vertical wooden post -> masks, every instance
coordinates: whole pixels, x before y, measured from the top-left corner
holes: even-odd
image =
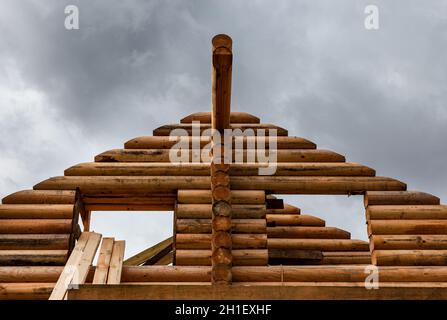
[[[221,135],[213,135],[213,155],[210,172],[211,176],[212,204],[212,274],[211,278],[214,285],[227,285],[231,284],[232,278],[232,257],[231,218],[231,198],[229,172],[230,165],[224,161],[225,157],[223,135],[225,129],[230,128],[231,82],[232,60],[232,41],[230,37],[226,35],[216,35],[212,41],[212,62],[213,66],[212,70],[212,113],[211,120],[213,129]],[[215,151],[220,149],[220,155]]]

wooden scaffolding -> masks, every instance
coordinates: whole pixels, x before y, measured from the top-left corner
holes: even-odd
[[[241,112],[230,112],[231,96],[232,42],[228,36],[218,35],[212,41],[212,111],[190,114],[177,124],[165,125],[154,130],[152,136],[139,137],[126,142],[123,149],[114,149],[97,155],[94,162],[78,164],[65,170],[63,176],[50,178],[35,185],[32,190],[19,191],[4,198],[0,207],[0,299],[380,299],[447,299],[447,206],[441,205],[438,197],[418,191],[407,191],[406,184],[391,178],[376,176],[375,170],[360,164],[346,162],[345,157],[332,151],[318,149],[315,143],[300,137],[289,136],[286,129],[262,122],[255,116]],[[174,230],[172,237],[124,261],[124,241],[114,241],[89,230],[91,212],[113,210],[174,211]],[[274,194],[362,195],[364,199],[369,242],[352,239],[349,232],[330,226],[318,217],[301,213],[299,208],[285,203]],[[225,153],[211,149],[210,161],[190,161],[208,145],[219,145],[215,134],[204,135],[210,128],[222,134],[225,129],[277,130],[276,148],[269,151],[276,153],[276,172],[272,175],[259,175],[259,168],[265,165],[259,157],[249,162],[228,162]],[[176,163],[170,161],[170,151],[182,140],[191,148],[188,162]],[[235,149],[247,161],[254,137],[244,137],[242,150]],[[371,288],[366,285],[369,270],[377,271],[378,288]],[[185,129],[191,136],[172,136],[173,129]],[[98,247],[100,252],[96,266],[93,262]],[[198,137],[191,135],[194,130],[204,134]]]

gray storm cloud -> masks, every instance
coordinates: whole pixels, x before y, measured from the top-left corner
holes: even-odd
[[[234,40],[233,110],[252,112],[264,121],[288,128],[290,134],[309,138],[322,147],[344,154],[349,161],[362,163],[377,169],[378,175],[392,176],[408,183],[409,189],[426,191],[447,199],[447,88],[447,62],[445,58],[447,39],[447,3],[438,1],[374,1],[380,11],[380,30],[369,31],[364,28],[364,8],[370,1],[144,1],[62,1],[58,0],[34,1],[4,0],[0,13],[0,167],[0,196],[29,187],[50,176],[60,175],[66,167],[79,162],[91,161],[94,155],[108,149],[118,148],[130,138],[151,133],[152,129],[160,125],[177,121],[186,114],[210,109],[210,38],[217,33],[228,33]],[[123,226],[119,213],[98,213],[94,226],[107,235],[135,239],[128,241],[129,252],[134,252],[169,235],[170,216],[153,215],[150,221],[142,216],[125,215],[130,227]],[[356,238],[365,238],[364,213],[359,199],[332,197],[286,197],[309,213],[326,218],[327,224],[349,229]],[[64,8],[72,3],[80,9],[80,30],[69,31],[64,28]]]

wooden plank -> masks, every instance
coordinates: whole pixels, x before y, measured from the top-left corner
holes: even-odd
[[[144,250],[129,258],[124,261],[123,264],[127,266],[137,266],[142,264],[148,260],[149,259],[173,244],[173,237],[170,237],[160,242],[149,248]]]
[[[98,259],[97,266],[94,273],[93,284],[107,284],[107,279],[113,247],[114,242],[114,238],[103,238]]]
[[[65,266],[64,270],[58,280],[53,290],[49,299],[52,300],[60,300],[64,299],[67,289],[70,284],[82,284],[86,278],[100,241],[101,239],[101,235],[93,232],[83,232],[71,254]]]
[[[87,277],[94,258],[96,254],[98,248],[101,241],[102,235],[97,233],[91,232],[87,243],[81,255],[75,268],[76,272],[70,284],[76,285],[83,284],[86,280]]]
[[[108,285],[113,284],[119,284],[121,280],[121,276],[124,256],[125,246],[125,241],[115,241],[113,247],[112,256],[111,258],[109,271],[107,279],[107,283]]]
[[[87,232],[83,232],[80,237],[76,245],[67,261],[66,265],[57,282],[50,296],[50,300],[61,300],[64,298],[66,291],[74,276],[76,272],[75,268],[78,263],[79,262],[91,235],[91,233]]]
[[[73,300],[124,300],[170,300],[174,299],[185,300],[245,300],[249,299],[258,300],[339,300],[343,299],[352,300],[404,300],[447,299],[447,285],[437,283],[381,283],[378,290],[366,290],[364,281],[357,283],[323,283],[294,283],[290,285],[277,284],[273,285],[236,284],[224,287],[220,286],[187,284],[139,285],[130,284],[115,286],[83,285],[77,290],[69,290],[68,299]]]

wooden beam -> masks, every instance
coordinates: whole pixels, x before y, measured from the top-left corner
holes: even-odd
[[[187,136],[180,137],[164,136],[141,136],[133,139],[125,143],[125,149],[169,149],[178,144],[180,141],[185,142],[187,141],[190,149],[202,148],[209,144],[211,140],[210,136],[195,137]],[[316,144],[306,139],[300,137],[286,136],[277,136],[276,149],[316,149]],[[262,143],[266,149],[269,149],[269,141],[268,137],[260,138],[262,137],[244,137],[232,138],[234,148],[236,141],[242,141],[242,145],[244,149],[250,149],[257,143]]]
[[[212,205],[210,204],[177,204],[177,218],[182,219],[210,219],[212,214],[211,215]],[[232,218],[239,219],[254,219],[265,218],[266,214],[266,209],[265,205],[232,205]]]
[[[447,235],[372,235],[370,239],[371,245],[371,250],[407,250],[426,249],[431,250],[435,249],[442,250],[447,250]]]
[[[0,219],[71,219],[73,216],[73,204],[53,204],[49,205],[45,204],[4,204],[0,206]]]
[[[223,133],[223,130],[230,127],[231,101],[232,64],[233,57],[232,54],[232,40],[229,36],[222,34],[215,36],[212,40],[212,101],[211,124],[212,128],[217,130]]]
[[[269,248],[285,249],[298,250],[310,250],[333,251],[369,251],[369,243],[365,241],[360,240],[342,239],[299,239],[277,238],[269,238],[267,246]]]
[[[390,178],[376,177],[294,177],[256,176],[231,176],[231,190],[266,190],[271,193],[287,194],[359,194],[371,190],[406,190],[406,184]],[[84,195],[127,194],[145,194],[149,192],[171,192],[181,189],[197,189],[208,190],[211,182],[209,177],[183,176],[163,176],[141,177],[111,176],[79,177],[53,177],[34,186],[37,190],[52,189],[73,190],[79,187]]]
[[[439,205],[441,200],[437,197],[427,193],[414,191],[368,191],[365,195],[364,199],[365,207],[372,205]]]
[[[67,250],[25,250],[0,250],[0,266],[12,266],[35,265],[62,265],[65,263],[67,256]]]
[[[372,220],[368,222],[368,231],[369,235],[409,235],[436,234],[440,234],[447,235],[447,220]]]
[[[212,194],[210,190],[178,190],[178,194],[177,198],[179,204],[212,204]],[[230,194],[233,205],[242,204],[256,204],[265,205],[265,194],[263,191],[249,190],[231,190]]]
[[[134,285],[130,284],[115,286],[83,285],[77,290],[69,290],[68,300],[117,300],[121,299],[134,300],[170,300],[174,299],[185,300],[245,300],[249,299],[258,300],[338,300],[343,299],[354,300],[400,300],[447,299],[447,285],[436,283],[384,283],[376,290],[367,290],[363,281],[358,283],[334,283],[330,282],[322,283],[297,283],[286,286],[282,284],[272,285],[236,284],[224,287],[219,286],[187,284],[141,285]]]
[[[248,124],[232,124],[228,127],[234,130],[239,129],[243,132],[247,130],[254,132],[256,136],[259,130],[263,131],[268,137],[269,130],[273,129],[277,131],[277,136],[288,136],[288,131],[284,128],[268,123],[252,124]],[[174,136],[173,130],[180,129],[185,130],[181,133],[186,133],[191,136],[193,133],[193,125],[189,124],[168,124],[159,127],[153,130],[153,136],[170,136],[171,134]],[[201,135],[211,135],[211,131],[212,125],[208,124],[201,124],[196,126],[198,134],[200,132]]]
[[[144,263],[152,257],[158,254],[173,244],[173,237],[170,237],[160,242],[149,248],[144,250],[129,258],[124,261],[123,264],[127,266],[136,266],[140,265]]]
[[[372,253],[372,260],[373,264],[381,266],[393,266],[397,265],[408,266],[443,266],[447,265],[447,250],[374,250]]]
[[[69,245],[69,241],[70,235],[68,234],[0,234],[0,250],[68,250]]]
[[[209,164],[205,163],[180,163],[158,162],[93,162],[91,163],[82,163],[65,170],[65,176],[157,176],[164,175],[187,176],[209,176],[210,172]],[[301,163],[299,162],[269,163],[276,166],[275,176],[374,176],[375,171],[367,167],[361,165],[350,163],[346,163],[318,162],[320,163],[307,162]],[[239,176],[256,176],[259,172],[259,168],[267,167],[269,164],[257,163],[249,163],[239,164],[235,163],[230,167],[229,174]]]
[[[0,234],[70,234],[72,230],[72,219],[2,219],[0,225]]]
[[[59,190],[24,190],[9,195],[2,199],[2,204],[32,204],[34,205],[39,204],[74,204],[76,192],[75,191]]]
[[[266,219],[232,219],[229,223],[228,227],[235,233],[247,233],[251,234],[258,233],[266,233]],[[212,233],[212,219],[177,219],[177,233]]]
[[[280,226],[308,226],[325,227],[325,221],[317,217],[309,215],[285,214],[267,214],[266,217],[267,222],[267,226],[271,227]]]
[[[329,252],[323,252],[323,257],[320,264],[331,265],[348,265],[352,264],[369,265],[371,264],[371,256],[370,252],[364,251],[366,252],[360,251],[343,251],[345,252],[337,251],[333,251]]]
[[[95,162],[100,163],[115,162],[138,163],[169,163],[171,167],[172,149],[112,149],[95,156]],[[285,150],[279,149],[275,151],[276,157],[275,162],[280,163],[345,163],[345,157],[333,151],[318,149],[314,150],[310,149],[291,149]],[[316,175],[329,175],[333,172],[335,176],[342,175],[360,175],[373,176],[375,172],[371,169],[367,167],[358,165],[324,167],[320,165],[321,173],[318,174],[319,167],[311,164],[307,165],[307,170],[300,170],[306,168],[287,164],[280,167],[279,171],[281,175],[295,174],[304,173],[301,175],[311,175],[312,171],[315,171]],[[264,158],[260,158],[257,150],[236,149],[238,150],[232,150],[232,163],[241,164],[230,172],[234,176],[249,169],[249,171],[246,175],[258,175],[258,168],[268,166]],[[201,150],[190,150],[188,151],[181,151],[186,153],[188,157],[185,161],[186,165],[168,168],[160,168],[164,172],[169,171],[173,175],[186,175],[191,174],[191,170],[196,168],[195,160],[201,163],[209,164],[210,159],[201,157]],[[71,168],[65,171],[66,175],[74,175],[73,171],[78,172],[81,170],[75,168]],[[106,171],[103,166],[101,172]],[[180,172],[184,174],[176,174],[176,171]],[[155,172],[153,175],[161,175]],[[138,165],[132,167],[137,168]]]
[[[338,228],[332,227],[315,227],[293,226],[282,226],[280,227],[267,227],[267,233],[269,238],[292,238],[299,239],[303,238],[320,239],[350,239],[350,233],[344,230]]]
[[[268,249],[235,249],[231,252],[232,254],[232,265],[236,266],[253,265],[268,265]],[[176,249],[176,264],[179,266],[183,265],[186,266],[212,266],[212,250],[183,250]]]
[[[310,265],[308,266],[233,266],[233,282],[279,282],[361,282],[370,274],[364,272],[366,265]],[[210,282],[211,267],[207,266],[123,266],[122,275],[122,283],[185,282]],[[380,282],[446,282],[447,276],[447,267],[443,266],[378,266]],[[60,266],[27,266],[25,267],[0,267],[0,283],[53,283],[57,281],[64,267]],[[90,273],[95,270],[92,266]]]
[[[156,261],[154,265],[168,265],[173,263],[174,255],[174,251],[171,251],[169,252],[163,256],[157,261]]]
[[[46,300],[50,295],[54,287],[54,283],[0,283],[0,300]]]
[[[231,185],[232,189],[255,190],[261,189],[280,194],[358,194],[373,190],[406,190],[406,184],[392,178],[376,177],[287,177],[265,176],[256,176],[248,177],[232,176],[231,181]]]
[[[401,219],[408,220],[414,219],[415,220],[446,219],[447,219],[447,206],[443,205],[369,205],[366,210],[367,220],[399,220]]]
[[[211,249],[211,241],[212,239],[211,234],[176,234],[176,249]],[[266,248],[267,244],[267,234],[238,234],[232,233],[232,249],[259,249]]]

